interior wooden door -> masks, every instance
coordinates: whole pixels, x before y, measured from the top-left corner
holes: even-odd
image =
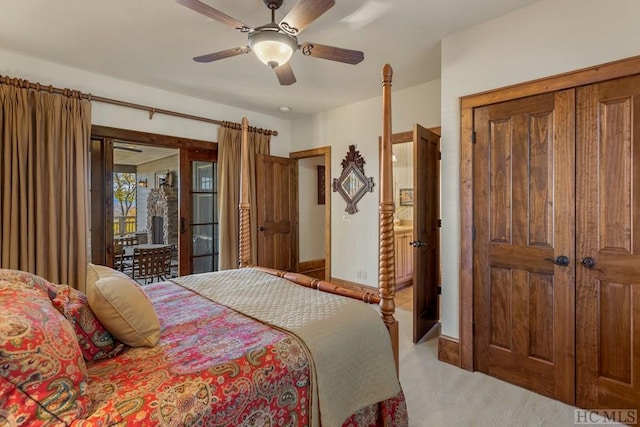
[[[413,343],[418,342],[439,320],[439,296],[437,291],[439,284],[439,180],[440,136],[416,124],[413,131],[414,172],[413,240],[411,244],[413,248]]]
[[[578,146],[577,211],[578,215],[577,254],[582,263],[577,269],[577,376],[578,382],[577,405],[587,408],[640,409],[640,75],[579,88],[577,93],[578,119],[577,136]]]
[[[496,104],[476,109],[474,115],[475,136],[474,157],[474,317],[475,333],[474,341],[475,369],[568,403],[573,403],[575,398],[575,306],[575,166],[575,92],[570,90]]]
[[[295,209],[297,209],[297,161],[293,159],[257,154],[256,159],[257,215],[257,250],[257,265],[288,271],[298,271],[297,227]]]

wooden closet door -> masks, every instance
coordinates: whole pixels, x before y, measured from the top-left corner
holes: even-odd
[[[577,134],[577,255],[582,262],[577,268],[577,405],[588,408],[640,409],[640,75],[579,88],[577,94],[578,119]]]
[[[575,297],[574,279],[575,269],[575,168],[575,91],[573,89],[477,108],[474,113],[475,138],[474,153],[474,341],[475,369],[568,403],[573,403],[575,398],[575,361],[574,357]],[[568,265],[563,265],[561,256],[567,257]]]

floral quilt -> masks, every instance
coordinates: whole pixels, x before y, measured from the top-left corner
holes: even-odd
[[[153,303],[161,323],[162,333],[159,345],[152,348],[129,348],[114,358],[87,362],[90,381],[89,392],[92,402],[88,417],[74,421],[73,426],[105,426],[109,425],[148,426],[152,425],[171,426],[199,425],[214,426],[311,426],[310,360],[303,345],[293,336],[252,319],[169,282],[147,285],[144,289]],[[362,410],[344,422],[344,426],[407,425],[406,408],[403,395]]]

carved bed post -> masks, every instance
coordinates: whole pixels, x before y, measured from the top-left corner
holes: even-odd
[[[248,119],[244,116],[242,120],[241,155],[241,190],[239,208],[239,267],[242,268],[248,267],[251,263],[251,244],[250,215],[249,181],[250,181],[249,164]]]
[[[380,176],[379,233],[379,275],[378,279],[382,319],[388,328],[392,344],[397,372],[399,367],[398,362],[398,321],[394,318],[395,306],[394,300],[395,294],[395,247],[393,223],[395,208],[393,197],[393,182],[391,128],[391,93],[392,69],[389,64],[385,64],[382,71],[382,82],[383,92],[382,99],[383,113],[381,143]]]

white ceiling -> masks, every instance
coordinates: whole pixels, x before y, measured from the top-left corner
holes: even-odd
[[[356,66],[308,57],[296,52],[290,63],[298,80],[293,86],[280,86],[273,72],[251,53],[206,64],[194,63],[192,57],[247,44],[246,36],[225,25],[207,18],[171,0],[0,0],[0,48],[90,71],[262,113],[288,118],[324,111],[380,95],[381,67],[389,62],[394,70],[393,86],[395,90],[440,78],[440,40],[445,36],[533,3],[538,0],[336,0],[336,5],[314,22],[298,36],[299,42],[311,42],[364,51],[365,60]],[[253,27],[270,22],[270,14],[261,0],[202,0],[211,6]],[[294,4],[295,0],[285,0],[275,19],[279,21]],[[292,112],[285,114],[277,111],[280,106],[289,106]]]
[[[114,141],[114,147],[122,147],[126,149],[114,149],[114,164],[138,166],[150,162],[159,160],[168,157],[178,155],[179,150],[147,145],[138,145],[124,141]]]

